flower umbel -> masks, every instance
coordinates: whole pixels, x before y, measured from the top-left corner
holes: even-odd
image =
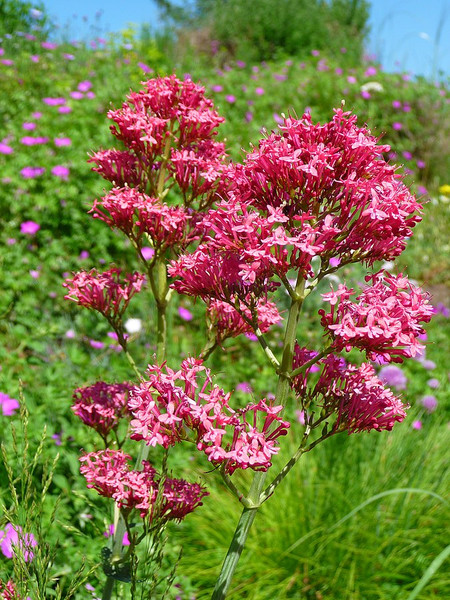
[[[93,268],[90,272],[82,271],[74,274],[73,279],[67,279],[63,285],[70,291],[64,298],[77,302],[79,305],[96,310],[106,317],[111,324],[119,327],[122,316],[134,294],[140,291],[145,281],[145,276],[137,272],[127,275],[121,280],[121,270],[116,267],[102,273]]]
[[[114,499],[120,507],[127,511],[137,509],[142,517],[147,517],[152,521],[157,518],[166,521],[174,519],[180,520],[202,504],[201,499],[209,493],[200,485],[182,480],[167,478],[163,479],[162,502],[157,502],[160,480],[157,476],[157,472],[148,461],[143,461],[143,467],[141,471],[133,470],[129,467],[130,456],[120,451],[107,449],[102,451],[87,453],[80,457],[81,466],[79,471],[86,477],[88,488],[93,488],[100,494]]]
[[[331,305],[331,312],[327,313],[323,308],[319,311],[323,327],[329,332],[333,342],[333,349],[340,351],[345,349],[358,348],[365,351],[372,361],[380,357],[387,361],[402,362],[403,357],[415,357],[424,346],[418,341],[418,336],[424,333],[421,322],[429,322],[434,311],[429,301],[429,295],[409,282],[407,278],[400,275],[396,276],[381,271],[373,275],[366,276],[366,282],[371,282],[353,302],[350,299],[355,291],[341,284],[337,290],[321,296]]]
[[[116,384],[108,384],[102,381],[99,381],[92,385],[76,389],[73,395],[75,402],[72,406],[73,411],[85,424],[94,429],[105,439],[110,432],[117,427],[121,418],[128,412],[127,407],[128,393],[132,389],[133,385],[128,383]]]
[[[235,412],[229,405],[230,394],[213,384],[210,372],[199,359],[191,358],[183,361],[180,370],[176,372],[165,366],[152,365],[148,369],[149,380],[142,383],[132,391],[129,403],[129,407],[134,417],[131,422],[132,439],[143,440],[150,446],[162,445],[166,448],[189,438],[189,431],[194,433],[197,448],[205,453],[213,464],[223,464],[226,472],[233,473],[236,468],[259,470],[267,470],[271,464],[271,456],[279,450],[275,442],[278,437],[286,434],[289,424],[278,416],[282,406],[270,406],[264,399]],[[258,421],[263,422],[258,427]]]

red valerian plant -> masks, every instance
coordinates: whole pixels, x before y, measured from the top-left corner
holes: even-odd
[[[95,384],[76,389],[73,394],[75,402],[72,406],[73,411],[85,424],[98,432],[102,438],[106,441],[111,431],[116,430],[120,421],[128,412],[128,395],[133,386],[129,383],[115,384],[108,384],[99,380]]]
[[[167,462],[172,446],[189,442],[206,457],[244,508],[212,596],[213,600],[224,599],[258,508],[269,498],[303,454],[334,434],[390,430],[405,418],[407,405],[380,381],[371,362],[351,365],[343,355],[350,351],[361,350],[369,361],[399,362],[420,352],[419,337],[432,314],[428,295],[401,276],[380,271],[368,274],[360,293],[342,284],[321,296],[331,308],[319,310],[318,319],[324,330],[322,348],[306,348],[297,338],[301,306],[324,278],[346,265],[360,263],[372,268],[377,261],[394,259],[403,251],[414,226],[421,220],[422,207],[404,185],[396,168],[382,158],[390,147],[379,144],[366,127],[357,127],[357,117],[338,108],[329,124],[314,124],[309,113],[299,119],[289,118],[248,153],[241,165],[228,161],[224,144],[213,139],[222,120],[200,86],[172,76],[148,81],[140,92],[130,94],[121,109],[109,111],[112,133],[126,148],[101,151],[92,156],[96,171],[113,183],[113,189],[94,204],[90,214],[126,234],[135,248],[156,302],[156,356],[143,376],[129,353],[122,318],[132,296],[144,286],[144,276],[136,273],[120,281],[118,271],[79,273],[66,283],[69,299],[101,313],[112,325],[136,375],[136,385],[99,383],[76,390],[74,412],[100,433],[106,446],[121,417],[129,420],[129,436],[139,447],[134,470],[129,465],[132,456],[115,447],[83,454],[81,470],[91,488],[115,501],[115,532],[110,563],[124,566],[130,555],[121,553],[125,529],[131,538],[131,553],[142,538],[130,529],[130,520],[136,512],[146,524],[183,518],[199,506],[207,493],[201,485],[167,477]],[[259,399],[242,408],[232,407],[232,393],[217,386],[205,361],[227,338],[244,334],[256,336],[277,381],[275,400]],[[203,351],[172,369],[166,355],[166,309],[175,291],[204,301],[207,338]],[[289,402],[302,409],[306,426],[297,451],[268,485],[266,479],[289,424],[282,415]],[[284,338],[278,353],[265,338],[273,324],[284,324]],[[238,469],[255,471],[248,491],[239,490],[233,475]],[[159,445],[165,450],[160,476],[146,458]],[[291,298],[287,314],[278,312],[276,290],[282,286]],[[111,598],[115,578],[108,566],[103,600]],[[155,253],[147,262],[141,249],[150,243]]]
[[[22,600],[22,598],[17,591],[14,583],[11,579],[5,583],[0,579],[0,600]]]
[[[205,489],[198,484],[190,484],[186,481],[166,478],[162,481],[156,477],[156,471],[148,461],[143,461],[141,470],[133,470],[128,467],[131,456],[119,451],[107,449],[102,451],[88,453],[81,456],[80,461],[82,465],[80,471],[85,476],[89,488],[94,488],[103,496],[113,498],[119,507],[126,512],[137,509],[142,517],[148,517],[151,522],[157,518],[164,521],[175,519],[180,520],[201,504],[201,500],[207,493]],[[158,495],[161,490],[162,502],[157,503]]]
[[[201,360],[189,359],[182,362],[180,371],[175,372],[166,367],[166,373],[157,365],[148,367],[149,379],[134,389],[128,404],[134,418],[131,421],[131,439],[143,440],[150,446],[161,445],[166,448],[189,438],[187,432],[192,431],[197,449],[203,451],[215,466],[223,464],[225,473],[231,474],[238,468],[266,471],[271,465],[271,456],[280,449],[274,443],[277,437],[286,434],[289,424],[277,416],[283,406],[270,406],[265,399],[239,410],[234,410],[228,405],[232,394],[226,393],[212,382],[210,370],[204,367]],[[262,420],[262,427],[257,427],[257,420]]]

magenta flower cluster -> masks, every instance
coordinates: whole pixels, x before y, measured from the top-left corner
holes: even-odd
[[[391,430],[396,421],[401,421],[405,418],[407,406],[403,404],[400,398],[396,397],[390,389],[384,387],[383,382],[377,377],[374,367],[368,363],[364,363],[359,367],[349,365],[339,356],[332,354],[319,361],[322,369],[318,380],[312,388],[307,387],[312,368],[306,368],[303,374],[298,376],[294,380],[294,387],[301,405],[304,406],[309,402],[313,401],[328,413],[337,413],[337,419],[334,425],[334,430],[347,429],[349,433],[376,430]],[[294,368],[301,367],[315,357],[316,353],[297,346],[294,358]]]
[[[168,170],[167,177],[173,177],[179,186],[187,205],[201,194],[203,199],[212,192],[223,169],[225,156],[224,145],[213,140],[217,127],[225,120],[214,110],[212,101],[205,97],[203,88],[189,80],[181,81],[174,76],[149,80],[140,92],[132,92],[120,109],[110,111],[107,116],[114,122],[110,131],[127,147],[125,151],[115,149],[97,152],[90,159],[97,165],[94,169],[117,186],[132,185],[155,196],[159,185],[161,164],[167,165]]]
[[[116,267],[102,273],[94,269],[88,272],[82,271],[74,274],[73,278],[65,281],[64,286],[69,290],[65,298],[76,302],[80,305],[90,308],[99,312],[113,324],[118,324],[132,297],[141,290],[145,280],[145,276],[136,272],[121,279],[121,270]]]
[[[361,292],[354,303],[350,299],[355,291],[340,283],[339,288],[321,296],[325,301],[330,303],[331,311],[327,313],[324,309],[319,310],[322,326],[331,334],[333,350],[340,351],[344,349],[358,348],[365,351],[370,359],[375,360],[381,358],[386,361],[401,362],[403,357],[414,357],[425,347],[418,340],[419,335],[426,333],[419,323],[429,322],[433,314],[433,308],[430,302],[429,295],[409,282],[407,278],[400,275],[396,276],[382,271],[366,277],[366,281],[372,283]]]
[[[132,388],[131,384],[124,383],[116,384],[108,384],[102,381],[98,381],[94,385],[79,388],[74,391],[73,398],[75,401],[72,407],[73,412],[88,426],[94,429],[105,439],[112,430],[117,428],[121,419],[128,413],[127,402],[129,393]]]
[[[94,488],[103,496],[114,499],[118,506],[127,511],[134,509],[139,510],[141,517],[147,517],[151,522],[156,519],[164,521],[171,520],[181,520],[198,506],[202,504],[201,499],[208,494],[201,485],[176,479],[164,478],[162,483],[155,470],[149,462],[143,461],[142,471],[134,470],[129,467],[130,456],[119,450],[106,449],[101,451],[84,454],[80,458],[81,466],[80,471],[86,477],[88,488]],[[161,485],[162,501],[158,496],[158,492]]]
[[[166,366],[150,365],[147,372],[149,379],[132,390],[128,405],[133,417],[131,421],[131,438],[145,441],[148,445],[168,447],[189,438],[188,432],[192,432],[198,449],[206,454],[209,461],[216,465],[224,465],[225,472],[232,473],[237,469],[267,470],[271,465],[271,458],[279,449],[275,442],[278,437],[286,434],[289,424],[278,416],[283,406],[272,406],[265,399],[236,411],[232,409],[229,403],[231,395],[212,383],[210,370],[204,367],[201,360],[190,358],[182,362],[180,370],[176,372]]]

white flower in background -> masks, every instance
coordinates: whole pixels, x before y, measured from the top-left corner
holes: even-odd
[[[137,318],[129,318],[124,324],[125,330],[130,334],[138,333],[142,328],[142,323],[141,319]]]
[[[37,9],[33,8],[31,8],[29,12],[30,17],[35,20],[40,20],[43,16],[43,12]]]
[[[362,92],[380,92],[384,91],[384,89],[381,83],[375,81],[371,81],[364,84],[360,88]]]
[[[382,263],[381,268],[381,269],[389,271],[391,271],[394,267],[395,266],[393,261],[386,261]]]

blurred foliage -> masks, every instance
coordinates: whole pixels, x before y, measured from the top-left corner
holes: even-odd
[[[51,30],[51,23],[46,12],[43,2],[31,2],[19,0],[0,0],[0,36],[7,35],[18,32],[25,33],[38,33],[44,36]]]
[[[369,3],[365,0],[332,0],[328,2],[321,0],[259,0],[251,4],[251,11],[247,0],[197,0],[184,6],[165,0],[154,0],[165,18],[177,25],[180,46],[184,46],[191,41],[199,52],[205,52],[222,60],[233,58],[249,61],[269,60],[286,56],[307,57],[315,50],[326,50],[331,54],[337,54],[345,47],[348,60],[356,63],[362,61],[363,45],[368,32]]]

